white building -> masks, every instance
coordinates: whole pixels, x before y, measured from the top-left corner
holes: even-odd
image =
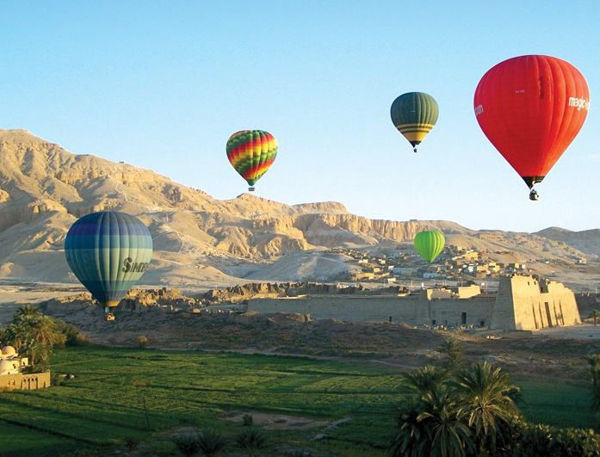
[[[1,349],[0,354],[0,375],[8,375],[17,374],[21,373],[21,368],[28,366],[28,358],[20,358],[13,346],[6,346]]]

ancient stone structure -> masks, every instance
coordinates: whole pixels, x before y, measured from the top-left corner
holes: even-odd
[[[362,322],[368,321],[403,322],[413,325],[430,325],[434,326],[443,325],[455,327],[460,325],[473,326],[487,326],[489,321],[489,313],[495,298],[480,296],[466,299],[452,298],[427,298],[427,290],[421,293],[404,296],[364,296],[358,295],[304,296],[297,298],[263,298],[248,301],[248,310],[264,313],[278,313],[276,312],[310,314],[314,320],[323,319],[339,319],[347,321]]]
[[[538,279],[531,276],[521,276],[515,275],[500,281],[495,303],[490,314],[490,328],[497,328],[527,330],[534,330],[547,327],[575,325],[581,323],[579,312],[574,293],[560,283],[543,279]]]
[[[546,327],[574,325],[580,323],[579,313],[573,292],[560,283],[544,280],[538,280],[530,276],[513,276],[501,278],[497,295],[482,294],[478,286],[450,289],[425,290],[406,296],[399,295],[395,296],[385,295],[378,296],[330,294],[322,295],[304,295],[297,297],[280,297],[252,299],[248,300],[248,310],[266,313],[294,313],[310,314],[315,320],[334,318],[349,321],[370,321],[405,322],[412,325],[486,327],[496,329],[519,330],[534,330]]]

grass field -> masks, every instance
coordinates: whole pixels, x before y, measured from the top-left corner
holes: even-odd
[[[0,456],[69,455],[70,450],[87,446],[120,446],[127,437],[142,439],[145,446],[163,455],[174,455],[168,439],[170,430],[186,426],[217,429],[232,437],[244,429],[242,425],[226,421],[222,416],[230,411],[265,412],[319,418],[329,421],[351,416],[352,421],[327,432],[328,440],[316,441],[311,440],[322,429],[267,431],[272,446],[287,444],[317,450],[329,450],[333,455],[354,456],[382,456],[394,426],[394,405],[401,401],[399,373],[388,368],[375,367],[364,362],[351,363],[291,357],[99,348],[70,348],[56,352],[52,369],[58,373],[75,373],[75,379],[50,389],[28,392],[5,392],[0,394]],[[584,387],[528,380],[516,381],[523,389],[523,411],[530,420],[561,426],[591,427],[594,419],[588,407],[589,394]]]

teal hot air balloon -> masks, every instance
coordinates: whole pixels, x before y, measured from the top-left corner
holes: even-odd
[[[77,278],[104,307],[107,320],[114,320],[114,315],[109,312],[111,308],[116,307],[125,294],[142,276],[151,261],[153,244],[149,230],[139,219],[127,214],[111,211],[104,211],[86,215],[77,220],[68,231],[65,241],[65,251],[67,263]]]
[[[414,241],[414,248],[425,260],[431,263],[436,259],[443,250],[445,243],[445,239],[443,233],[436,230],[430,231],[422,231],[416,234]]]
[[[433,128],[437,121],[439,112],[438,105],[434,98],[426,93],[418,92],[410,92],[399,96],[394,101],[391,107],[391,118],[394,125],[405,137],[413,147],[414,152],[417,152],[417,147],[425,137]]]

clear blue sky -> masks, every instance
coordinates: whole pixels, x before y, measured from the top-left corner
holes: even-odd
[[[554,224],[577,230],[600,227],[600,112],[593,99],[600,86],[600,1],[347,1],[0,1],[0,128],[25,128],[78,154],[91,154],[148,168],[221,199],[234,197],[247,189],[245,183],[231,168],[225,156],[225,142],[233,131],[256,128],[268,130],[277,137],[280,147],[276,163],[257,185],[257,195],[288,203],[334,200],[344,203],[350,211],[367,217],[393,219],[450,219],[473,228],[499,228],[531,232]],[[586,76],[592,95],[591,111],[582,131],[539,188],[541,201],[530,203],[526,186],[481,133],[471,109],[474,90],[484,72],[502,59],[524,54],[550,54],[570,61]],[[440,106],[440,121],[415,155],[389,119],[389,106],[396,96],[413,89],[433,94]]]

